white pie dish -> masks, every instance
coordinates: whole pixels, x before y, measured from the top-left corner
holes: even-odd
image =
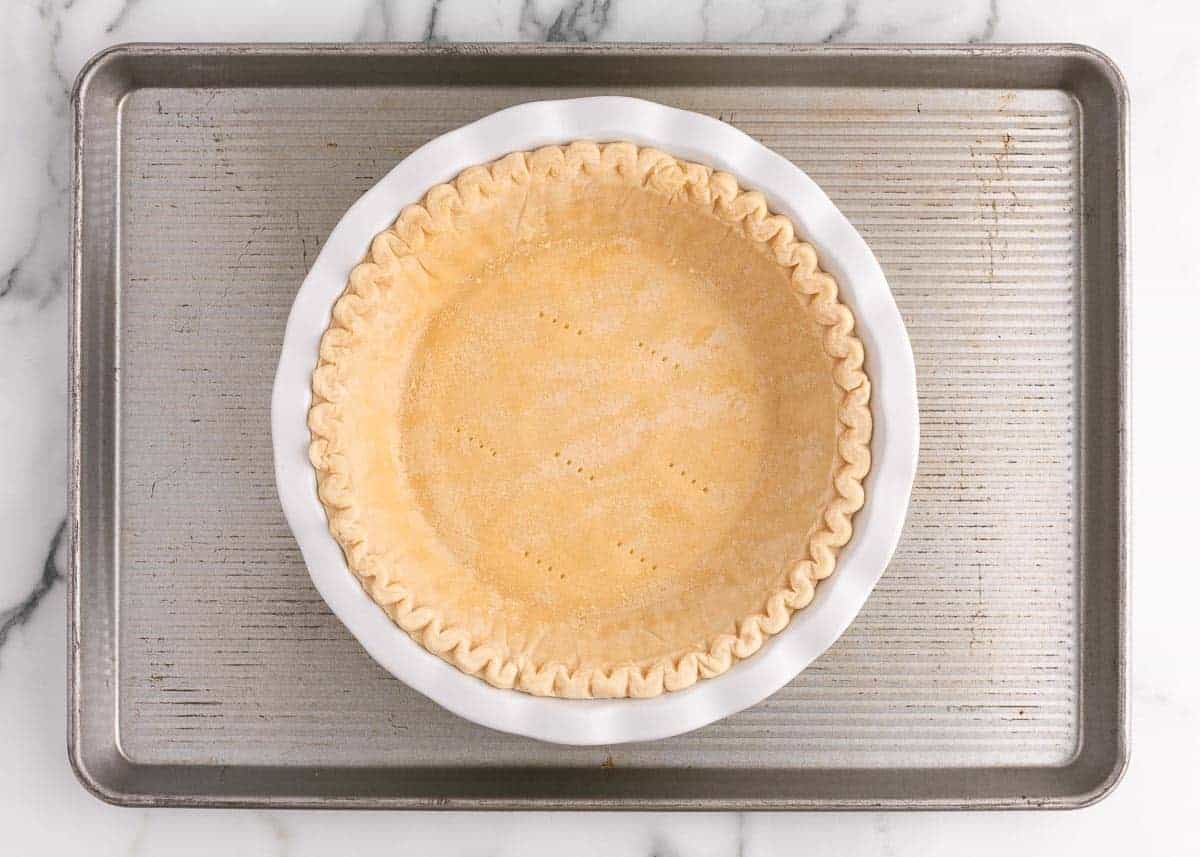
[[[331,234],[296,296],[287,326],[272,399],[272,427],[277,483],[283,508],[319,593],[371,655],[396,677],[458,715],[488,727],[559,743],[600,744],[656,739],[692,730],[748,707],[783,686],[830,646],[852,621],[885,568],[901,533],[916,466],[918,427],[914,361],[902,321],[880,267],[858,233],[805,173],[741,132],[709,117],[632,98],[603,97],[519,104],[435,139],[406,158],[348,210]],[[426,651],[397,626],[362,589],[330,532],[307,455],[311,373],[332,306],[373,236],[387,227],[406,204],[418,201],[429,186],[449,180],[466,167],[493,160],[507,153],[577,139],[628,140],[729,171],[746,187],[764,192],[773,210],[789,217],[818,251],[822,267],[838,279],[841,299],[854,311],[872,385],[873,463],[865,483],[867,503],[855,517],[853,538],[842,551],[834,575],[820,584],[813,602],[759,652],[721,676],[652,699],[572,700],[539,697],[493,688]]]

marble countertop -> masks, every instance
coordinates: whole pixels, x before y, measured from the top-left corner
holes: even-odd
[[[232,0],[189,4],[143,0],[12,0],[0,28],[0,367],[0,432],[9,464],[0,487],[0,542],[7,550],[0,582],[0,757],[0,850],[12,854],[384,854],[768,855],[793,850],[814,854],[937,854],[1200,853],[1190,822],[1200,799],[1200,688],[1194,657],[1194,617],[1200,584],[1185,535],[1193,526],[1184,488],[1200,479],[1200,458],[1181,448],[1200,413],[1190,380],[1200,374],[1200,347],[1193,328],[1200,316],[1200,262],[1192,247],[1200,210],[1200,178],[1192,158],[1200,125],[1200,52],[1191,36],[1200,14],[1186,2],[991,0],[455,0],[351,0],[345,3]],[[66,498],[66,280],[70,82],[88,57],[110,44],[132,41],[232,41],[430,40],[915,42],[1064,41],[1091,44],[1112,56],[1125,72],[1132,92],[1134,235],[1134,552],[1133,759],[1125,780],[1111,797],[1084,811],[1045,813],[653,814],[432,814],[142,810],[106,806],[84,791],[71,774],[65,755],[66,614],[62,535]]]

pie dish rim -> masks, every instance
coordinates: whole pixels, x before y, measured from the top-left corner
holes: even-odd
[[[402,681],[456,714],[486,726],[548,741],[580,745],[656,739],[689,731],[752,705],[788,682],[838,638],[861,608],[898,543],[915,475],[919,431],[914,363],[903,322],[879,265],[858,233],[819,188],[800,169],[735,128],[710,117],[640,99],[602,95],[591,98],[530,102],[507,108],[443,135],[412,153],[347,211],[324,245],[292,307],[272,398],[272,424],[277,484],[283,508],[317,590],[375,660]],[[431,183],[448,179],[470,164],[486,162],[506,152],[590,137],[594,139],[629,139],[725,169],[767,195],[773,207],[797,223],[842,287],[843,300],[852,306],[866,347],[873,402],[872,470],[867,479],[868,504],[858,513],[855,536],[842,552],[838,573],[821,585],[813,602],[758,654],[722,676],[689,689],[646,700],[563,700],[504,693],[460,672],[416,644],[377,607],[345,565],[340,548],[329,533],[307,456],[309,379],[320,335],[328,323],[330,306],[344,286],[349,269],[362,258],[363,237],[383,230],[405,202],[413,202]]]

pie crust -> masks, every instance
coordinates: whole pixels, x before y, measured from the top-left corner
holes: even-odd
[[[787,218],[770,212],[761,193],[742,191],[733,176],[628,143],[577,142],[509,155],[433,188],[375,239],[332,311],[313,376],[310,456],[332,533],[368,594],[423,647],[494,686],[559,697],[649,697],[721,674],[787,626],[794,611],[807,605],[850,537],[870,463],[870,389],[852,313],[839,301],[837,285]]]

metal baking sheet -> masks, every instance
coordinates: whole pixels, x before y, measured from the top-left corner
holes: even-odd
[[[87,66],[76,87],[72,340],[73,456],[70,756],[83,782],[103,799],[126,804],[498,808],[770,808],[1083,806],[1117,782],[1126,760],[1126,94],[1117,70],[1083,47],[507,46],[392,46],[129,46],[106,52]],[[273,370],[292,297],[324,238],[348,205],[418,144],[486,113],[524,100],[601,93],[630,94],[721,117],[790,158],[818,181],[867,239],[885,269],[913,339],[922,407],[921,463],[905,534],[892,564],[857,621],[825,656],[765,703],[695,733],[655,743],[575,750],[488,731],[444,712],[376,667],[313,590],[274,493],[268,412]]]

